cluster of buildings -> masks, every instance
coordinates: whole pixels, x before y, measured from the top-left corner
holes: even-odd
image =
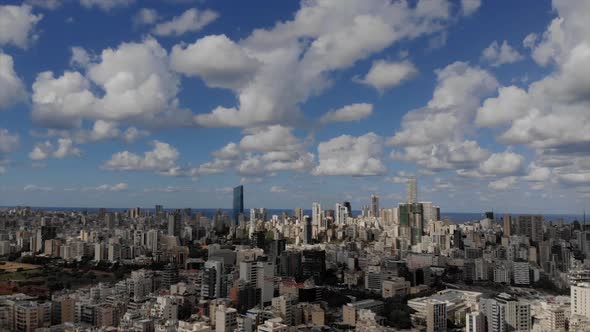
[[[439,332],[457,330],[472,332],[535,331],[584,331],[590,324],[590,271],[584,264],[585,257],[590,257],[590,229],[579,223],[549,222],[541,215],[504,215],[497,220],[491,211],[481,220],[460,224],[441,218],[440,208],[433,203],[418,200],[416,178],[408,180],[407,200],[392,208],[381,208],[378,195],[371,196],[369,205],[354,214],[350,202],[338,203],[327,209],[315,201],[309,212],[300,208],[272,215],[264,208],[244,209],[244,193],[242,185],[234,189],[233,208],[229,214],[220,209],[212,215],[194,213],[189,209],[169,211],[158,205],[152,210],[133,208],[121,213],[101,209],[95,213],[37,211],[22,207],[0,211],[0,255],[14,259],[30,256],[46,256],[63,263],[84,262],[91,267],[101,264],[129,265],[134,270],[121,280],[53,292],[49,298],[42,299],[18,293],[0,296],[0,331],[127,331],[150,332],[187,331],[197,332],[312,331],[393,331],[395,324],[390,303],[397,300],[411,312],[412,329]],[[541,296],[532,288],[547,281],[556,288],[571,288],[571,296],[559,298]],[[345,294],[346,304],[334,304],[329,294]],[[433,287],[446,288],[432,293]]]

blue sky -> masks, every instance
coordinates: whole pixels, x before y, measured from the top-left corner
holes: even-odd
[[[33,0],[0,3],[0,108],[0,205],[119,207],[164,205],[168,207],[228,207],[231,203],[230,187],[244,183],[246,207],[284,208],[309,207],[314,200],[326,206],[348,199],[357,207],[368,204],[371,193],[379,193],[383,207],[394,206],[405,197],[405,178],[418,176],[420,199],[436,202],[446,211],[579,212],[587,206],[590,192],[590,81],[590,26],[583,14],[590,5],[584,0],[524,1],[388,1],[382,0],[246,1]]]

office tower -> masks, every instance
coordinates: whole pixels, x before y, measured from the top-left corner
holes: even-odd
[[[447,328],[447,313],[446,302],[441,301],[432,299],[426,303],[426,310],[427,332],[446,332]]]
[[[344,207],[346,207],[348,212],[348,217],[352,217],[352,210],[351,203],[348,201],[344,201],[346,202],[343,202]]]
[[[503,215],[502,219],[503,221],[503,232],[504,236],[509,237],[512,235],[512,216],[510,215]]]
[[[240,215],[243,215],[244,211],[244,194],[243,189],[244,191],[243,185],[239,185],[233,189],[233,220],[235,225],[239,225],[239,221]]]
[[[528,285],[526,286],[530,285],[530,267],[528,262],[524,261],[516,261],[512,263],[513,265],[512,272],[513,270],[513,276],[514,284],[521,286]]]
[[[313,278],[316,283],[320,282],[325,274],[326,270],[326,259],[326,254],[324,250],[304,250],[302,254],[302,274],[305,279]]]
[[[281,276],[297,277],[301,274],[301,268],[302,256],[300,251],[293,251],[289,250],[281,253],[279,260],[280,264],[279,268],[279,272]]]
[[[168,216],[168,235],[173,236],[180,237],[182,228],[181,215],[177,210],[176,212],[171,215]]]
[[[303,222],[303,214],[304,216],[303,209],[301,208],[295,208],[294,211],[294,217],[301,222],[302,220]]]
[[[539,215],[519,215],[517,221],[516,226],[516,234],[529,237],[533,242],[538,243],[543,241],[543,236],[544,232],[543,228],[544,224],[544,220],[543,216]]]
[[[335,216],[335,224],[338,225],[346,225],[347,223],[347,218],[349,214],[348,208],[344,205],[337,203],[335,206],[335,212],[334,210]]]
[[[115,219],[115,215],[112,213],[107,213],[105,216],[104,221],[107,228],[112,229],[116,227]]]
[[[319,202],[313,202],[312,205],[312,225],[319,225],[322,217],[322,213],[321,206]]]
[[[178,266],[172,263],[168,263],[163,269],[161,282],[162,288],[169,289],[171,285],[175,284],[179,282],[179,270]]]
[[[475,312],[471,312],[466,314],[466,323],[465,321],[466,328],[466,332],[485,332],[485,328],[484,324],[485,322],[484,317],[480,312],[476,311]]]
[[[303,233],[302,231],[303,237],[303,243],[306,244],[312,244],[313,240],[313,226],[311,221],[309,217],[305,216],[304,218],[303,227]]]
[[[377,195],[373,194],[372,196],[371,194],[371,216],[374,217],[379,217],[379,198]]]
[[[421,238],[424,233],[425,224],[424,219],[424,208],[421,203],[407,204],[401,203],[398,208],[400,231],[402,237],[410,240],[412,245],[415,245],[421,242]]]
[[[216,310],[215,317],[215,332],[233,332],[237,327],[237,310],[233,308],[229,308],[224,305],[220,305]]]
[[[164,210],[162,205],[155,205],[155,215],[159,217],[160,217],[164,214]]]
[[[417,186],[417,179],[414,177],[410,177],[407,181],[407,202],[410,203],[417,203],[418,199]]]

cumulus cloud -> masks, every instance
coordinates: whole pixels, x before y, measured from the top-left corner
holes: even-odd
[[[261,64],[261,62],[250,56],[239,46],[224,35],[210,35],[197,40],[195,43],[186,45],[185,44],[175,45],[172,49],[170,58],[172,68],[178,72],[190,76],[199,76],[209,87],[218,87],[238,90],[251,80]]]
[[[282,193],[286,192],[286,189],[284,187],[278,186],[273,186],[270,188],[270,192],[273,193]]]
[[[400,160],[413,162],[420,166],[424,167],[430,170],[437,171],[455,169],[472,169],[478,167],[479,163],[489,157],[490,152],[480,147],[476,141],[468,140],[460,142],[449,142],[429,145],[405,147],[403,153],[394,151],[391,156],[395,160]]]
[[[509,177],[507,177],[496,180],[489,183],[489,188],[493,189],[494,190],[506,190],[513,187],[517,182],[517,178],[513,176]]]
[[[387,89],[398,86],[403,82],[415,76],[418,72],[417,68],[411,62],[407,60],[400,62],[389,62],[382,60],[374,61],[368,73],[361,79],[356,79],[357,82],[371,86],[381,92],[385,91]]]
[[[218,18],[219,14],[211,10],[200,10],[193,8],[187,10],[182,14],[174,18],[169,21],[160,23],[155,26],[153,30],[153,34],[160,36],[179,36],[188,32],[194,32],[198,31]]]
[[[235,159],[239,157],[241,152],[240,151],[238,144],[231,142],[230,142],[222,148],[218,150],[213,152],[213,155],[217,158],[222,159],[231,160]]]
[[[109,11],[116,8],[121,7],[125,7],[129,6],[135,2],[135,0],[80,0],[81,5],[87,8],[97,7],[104,11]]]
[[[25,4],[20,6],[8,5],[0,5],[0,46],[11,44],[21,48],[27,48],[31,42],[37,38],[35,31],[36,25],[44,16],[40,14],[36,15],[32,13],[32,6]]]
[[[313,172],[316,175],[350,175],[359,176],[380,175],[385,174],[387,170],[382,160],[383,152],[383,139],[379,136],[371,132],[358,137],[347,135],[343,135],[321,143],[318,146],[318,157],[319,163]]]
[[[62,159],[71,156],[81,156],[81,150],[74,146],[74,142],[68,138],[58,138],[56,145],[48,141],[36,143],[33,149],[29,154],[29,157],[31,160],[38,161],[47,159],[51,157],[58,159]]]
[[[478,10],[481,5],[481,0],[461,0],[462,11],[464,15],[468,16],[472,14]]]
[[[384,3],[380,1],[354,0],[343,4],[339,2],[304,1],[292,20],[279,22],[269,29],[257,29],[236,44],[244,53],[262,63],[247,84],[231,85],[238,101],[237,105],[220,105],[207,114],[195,115],[195,122],[200,125],[213,127],[226,126],[249,127],[265,124],[292,124],[302,120],[300,105],[311,97],[321,93],[331,85],[329,73],[351,67],[357,62],[390,46],[401,39],[411,39],[441,31],[450,21],[450,4],[446,1],[420,1],[414,7],[405,2]],[[232,48],[228,48],[229,52],[234,52]]]
[[[24,191],[33,192],[50,192],[54,190],[55,189],[51,187],[34,185],[30,184],[31,185],[26,185],[23,189]]]
[[[489,156],[489,158],[481,163],[479,169],[482,173],[490,175],[516,175],[522,172],[524,164],[525,159],[523,156],[513,152],[508,151],[500,153],[495,153]]]
[[[156,140],[152,141],[153,149],[140,155],[127,151],[118,152],[112,155],[111,159],[102,164],[103,169],[118,171],[152,171],[164,173],[174,172],[178,167],[176,164],[180,154],[176,148],[167,143]]]
[[[501,45],[497,41],[493,41],[487,48],[483,50],[482,55],[482,59],[490,63],[492,66],[497,67],[504,64],[509,64],[517,62],[525,58],[524,57],[504,40]]]
[[[526,115],[530,108],[530,102],[528,94],[523,90],[515,86],[499,87],[497,97],[486,99],[482,106],[478,109],[475,121],[478,126],[483,127],[491,127],[512,121]]]
[[[151,25],[156,23],[159,19],[160,18],[158,13],[155,9],[147,8],[141,8],[134,17],[133,21],[135,25]]]
[[[348,105],[336,110],[331,111],[323,115],[320,119],[320,123],[342,122],[359,121],[368,117],[372,114],[373,110],[373,105],[368,103],[357,103]]]
[[[472,67],[467,63],[461,62],[456,62],[437,72],[437,84],[432,98],[428,103],[426,107],[411,111],[405,115],[402,120],[401,129],[389,140],[390,144],[398,146],[415,146],[435,144],[447,141],[460,141],[466,126],[470,124],[476,110],[480,103],[481,98],[488,95],[497,88],[498,83],[492,75],[483,69]]]
[[[187,120],[178,107],[177,94],[179,90],[179,80],[169,67],[167,52],[153,39],[149,38],[140,43],[122,43],[117,49],[104,49],[96,61],[86,65],[86,76],[74,71],[66,71],[61,77],[55,77],[52,72],[43,72],[38,75],[33,85],[33,107],[32,116],[35,123],[51,128],[79,128],[84,120],[126,121],[154,126],[161,126],[171,121],[178,125],[187,125]],[[98,89],[96,96],[93,91]]]
[[[11,134],[8,129],[0,128],[0,162],[2,159],[3,155],[5,155],[15,151],[19,148],[20,143],[20,139],[18,134]]]
[[[0,110],[7,108],[15,103],[26,99],[26,91],[21,80],[15,72],[13,59],[10,55],[4,54],[0,49]]]
[[[119,192],[126,191],[128,188],[128,184],[126,183],[119,183],[114,185],[104,184],[99,186],[94,189],[97,191],[102,191]]]

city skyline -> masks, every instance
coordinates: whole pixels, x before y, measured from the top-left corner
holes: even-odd
[[[159,204],[171,207],[232,207],[233,187],[245,185],[244,206],[288,209],[311,206],[314,200],[330,206],[347,201],[354,207],[366,205],[371,194],[378,194],[380,206],[389,207],[406,200],[405,182],[415,176],[420,186],[418,200],[435,202],[453,212],[500,210],[528,213],[557,213],[580,214],[590,207],[589,113],[590,41],[584,12],[590,11],[588,1],[409,1],[300,1],[268,3],[221,1],[30,1],[2,1],[0,20],[0,86],[0,206],[149,207]]]

